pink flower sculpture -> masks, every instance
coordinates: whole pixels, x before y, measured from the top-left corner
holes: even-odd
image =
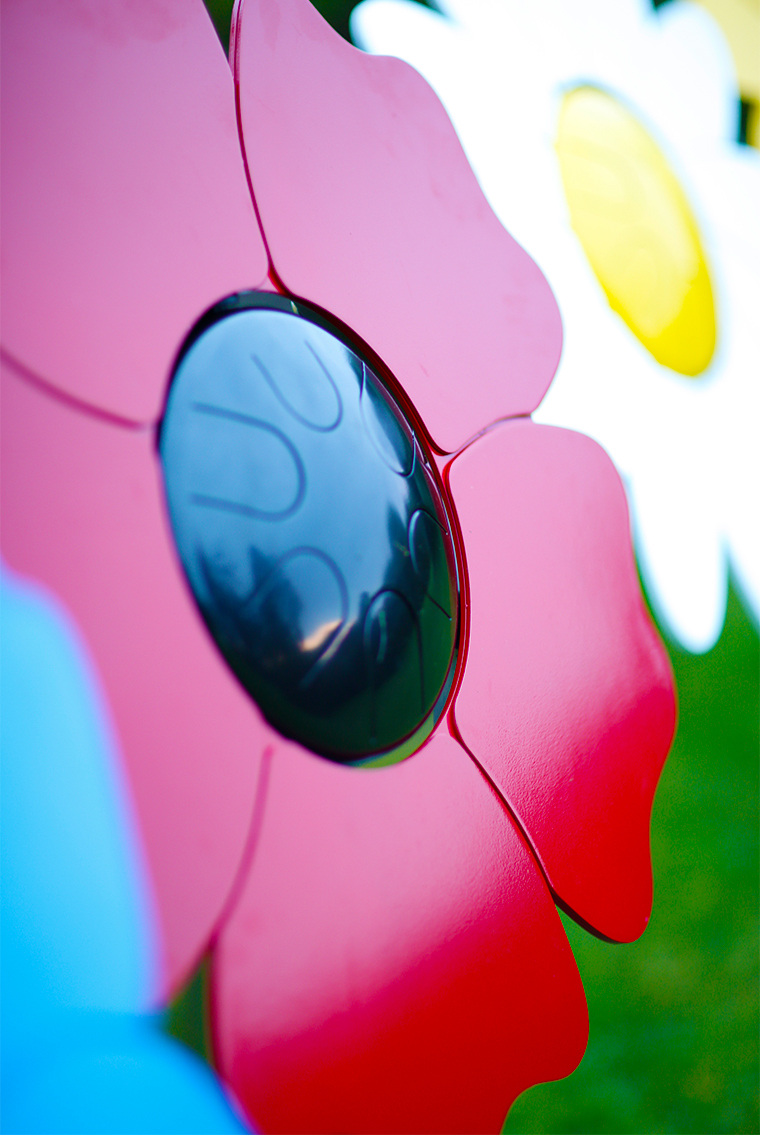
[[[415,71],[397,60],[365,56],[335,35],[306,0],[246,0],[235,9],[230,71],[201,2],[8,0],[3,6],[2,545],[8,563],[53,588],[79,622],[104,680],[143,830],[165,950],[163,998],[183,984],[204,954],[212,954],[212,1020],[216,1064],[258,1126],[279,1132],[497,1132],[513,1099],[527,1086],[566,1075],[580,1060],[588,1033],[584,992],[554,903],[609,940],[635,939],[648,923],[652,894],[648,833],[652,799],[675,725],[670,668],[639,594],[624,489],[604,451],[583,436],[530,421],[560,359],[562,324],[542,272],[495,220],[436,96]],[[376,363],[417,437],[449,523],[459,582],[458,643],[451,689],[404,762],[369,769],[327,761],[272,729],[224,662],[196,607],[175,546],[156,439],[178,351],[203,312],[243,289],[282,295],[323,314]]]

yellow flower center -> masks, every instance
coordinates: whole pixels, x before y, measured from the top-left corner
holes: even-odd
[[[709,273],[697,225],[683,189],[659,147],[639,121],[611,95],[593,87],[580,87],[566,94],[561,107],[556,145],[571,223],[611,305],[657,361],[685,375],[696,376],[706,368],[714,352],[716,336],[715,311]]]

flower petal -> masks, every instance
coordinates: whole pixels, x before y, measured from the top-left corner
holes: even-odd
[[[107,5],[10,2],[3,5],[2,36],[3,168],[2,199],[3,231],[3,344],[8,351],[42,378],[86,403],[139,422],[154,421],[159,413],[173,359],[187,331],[207,307],[229,293],[258,285],[267,274],[267,259],[252,206],[239,149],[232,80],[215,32],[200,0],[161,0],[157,4],[121,2]]]
[[[216,1052],[222,1072],[258,1125],[272,1132],[497,1132],[514,1097],[531,1083],[565,1076],[581,1059],[587,1036],[587,1013],[580,979],[549,894],[527,848],[499,800],[456,741],[443,731],[411,759],[390,768],[362,771],[320,761],[294,745],[279,745],[272,761],[264,820],[250,875],[218,943],[213,967]]]
[[[705,421],[702,432],[693,431],[690,438],[682,441],[676,454],[666,448],[672,433],[672,421],[665,420],[671,431],[651,432],[654,439],[658,433],[666,447],[653,448],[649,465],[641,463],[629,493],[638,558],[648,595],[662,627],[692,653],[703,653],[715,644],[723,628],[728,592],[728,569],[720,518],[724,504],[720,502],[722,488],[716,483],[711,454],[708,459],[700,443],[713,443]],[[691,462],[683,463],[684,456],[689,456]]]
[[[4,369],[2,396],[2,552],[13,568],[48,585],[69,609],[86,639],[104,684],[131,781],[155,887],[164,937],[168,985],[177,984],[201,953],[222,910],[243,854],[254,811],[260,752],[271,735],[253,705],[230,676],[201,621],[181,573],[164,510],[160,471],[152,432],[125,430],[71,408]]]
[[[274,267],[288,291],[328,311],[362,337],[397,377],[439,448],[450,452],[499,417],[530,412],[537,406],[556,368],[561,346],[561,325],[555,301],[540,269],[499,223],[481,192],[441,103],[420,75],[399,60],[366,56],[336,35],[306,0],[259,0],[254,4],[239,4],[233,55],[247,165]]]
[[[669,664],[644,607],[631,548],[626,500],[620,481],[605,453],[588,437],[523,421],[505,425],[484,436],[452,462],[449,478],[465,544],[470,594],[468,659],[456,705],[456,723],[461,736],[502,792],[533,844],[551,886],[563,904],[604,936],[620,942],[638,937],[649,918],[652,889],[648,826],[652,800],[674,729],[674,697]]]

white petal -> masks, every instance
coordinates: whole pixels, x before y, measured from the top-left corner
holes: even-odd
[[[719,635],[725,610],[727,558],[731,561],[748,604],[760,613],[760,490],[758,317],[760,298],[760,155],[727,142],[735,130],[737,83],[728,47],[713,20],[693,3],[672,3],[654,11],[649,0],[545,0],[529,5],[516,0],[444,0],[449,20],[406,0],[367,0],[355,10],[351,26],[369,50],[399,55],[421,71],[442,98],[496,215],[539,263],[560,302],[565,336],[563,355],[555,380],[534,419],[586,432],[606,447],[627,484],[642,571],[659,616],[677,639],[694,651],[706,650]],[[679,176],[700,225],[713,283],[718,317],[718,347],[708,370],[695,380],[658,365],[610,306],[572,229],[553,144],[560,101],[569,86],[593,82],[619,96],[652,131]]]
[[[629,494],[639,561],[647,591],[660,621],[683,646],[695,653],[707,651],[719,637],[723,625],[727,593],[727,569],[720,530],[716,516],[717,496],[708,478],[695,479],[695,472],[677,471],[676,463],[652,465],[645,474],[640,472]]]

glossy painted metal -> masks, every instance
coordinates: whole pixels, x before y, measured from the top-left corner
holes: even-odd
[[[561,345],[561,327],[554,298],[539,268],[498,222],[480,189],[446,113],[429,85],[411,68],[400,60],[367,56],[338,37],[307,0],[260,0],[238,4],[231,55],[238,89],[245,156],[270,256],[286,291],[330,312],[368,343],[400,381],[437,447],[449,453],[499,417],[533,412],[546,390],[557,366]]]
[[[201,3],[71,5],[51,0],[8,0],[2,12],[2,210],[4,217],[2,259],[3,348],[28,368],[77,400],[135,422],[154,422],[162,407],[167,379],[179,344],[200,313],[229,292],[258,285],[267,274],[267,263],[240,158],[232,82],[217,38]]]
[[[325,763],[293,745],[279,744],[272,756],[266,807],[251,872],[215,952],[213,1009],[216,1054],[222,1072],[266,1132],[498,1132],[512,1099],[531,1082],[562,1077],[579,1062],[587,1039],[587,1011],[578,972],[549,893],[528,850],[494,792],[459,745],[444,730],[408,762],[369,772]]]
[[[212,944],[216,1054],[251,1116],[270,1129],[471,1131],[498,1129],[513,1097],[530,1084],[564,1075],[579,1061],[587,1033],[582,988],[540,867],[568,906],[619,936],[640,928],[649,862],[625,879],[620,842],[601,850],[608,815],[641,857],[645,818],[673,725],[670,679],[635,583],[622,491],[595,445],[519,423],[494,428],[452,460],[448,474],[463,589],[463,682],[454,710],[420,751],[398,765],[367,771],[334,765],[284,741],[268,727],[218,654],[186,586],[166,514],[156,433],[126,421],[155,422],[181,342],[209,304],[260,280],[267,267],[228,145],[234,95],[201,6],[178,0],[160,11],[134,3],[76,23],[63,6],[9,4],[10,81],[34,86],[33,117],[18,98],[3,100],[14,172],[2,225],[13,237],[3,283],[12,304],[5,351],[21,362],[3,374],[2,544],[8,563],[54,589],[79,622],[105,684],[134,790],[156,888],[167,954],[166,986],[176,986]],[[562,340],[557,306],[538,268],[494,220],[441,107],[417,73],[396,61],[369,59],[339,40],[303,0],[251,0],[237,8],[235,60],[247,159],[279,283],[351,330],[393,375],[410,422],[442,448],[454,449],[504,416],[531,411],[549,384]],[[81,117],[83,143],[62,155],[60,109]],[[177,156],[172,115],[153,116],[146,92],[161,71],[151,95],[177,115]],[[598,872],[606,856],[623,876],[616,902],[612,876]],[[619,917],[631,882],[639,893],[632,918]],[[211,118],[219,139],[206,142],[194,132]],[[637,781],[628,765],[639,748],[644,758]],[[500,795],[509,801],[529,836],[522,837]],[[605,668],[625,691],[605,689]],[[49,307],[55,289],[64,294],[59,313]],[[590,806],[571,790],[577,774]],[[629,829],[622,794],[634,797]],[[70,237],[82,246],[74,265]]]
[[[523,420],[496,427],[454,460],[448,476],[465,543],[470,593],[468,662],[455,708],[457,731],[502,792],[524,828],[554,891],[567,908],[610,940],[629,941],[640,935],[649,919],[652,897],[649,828],[652,799],[674,730],[675,713],[670,665],[644,607],[630,543],[628,509],[620,478],[602,448],[585,436]]]
[[[270,732],[255,707],[226,670],[200,621],[181,572],[164,509],[162,479],[152,431],[124,429],[76,410],[2,367],[1,473],[2,553],[12,567],[45,584],[62,599],[83,633],[107,692],[120,745],[127,764],[157,898],[165,958],[160,988],[163,993],[182,982],[204,949],[225,904],[244,851],[254,809],[259,759]]]
[[[370,363],[314,312],[278,296],[245,293],[207,318],[176,367],[161,428],[160,449],[173,532],[187,578],[205,621],[230,668],[275,729],[320,755],[347,762],[401,760],[420,744],[418,729],[441,709],[453,675],[459,609],[454,547],[434,464]]]

